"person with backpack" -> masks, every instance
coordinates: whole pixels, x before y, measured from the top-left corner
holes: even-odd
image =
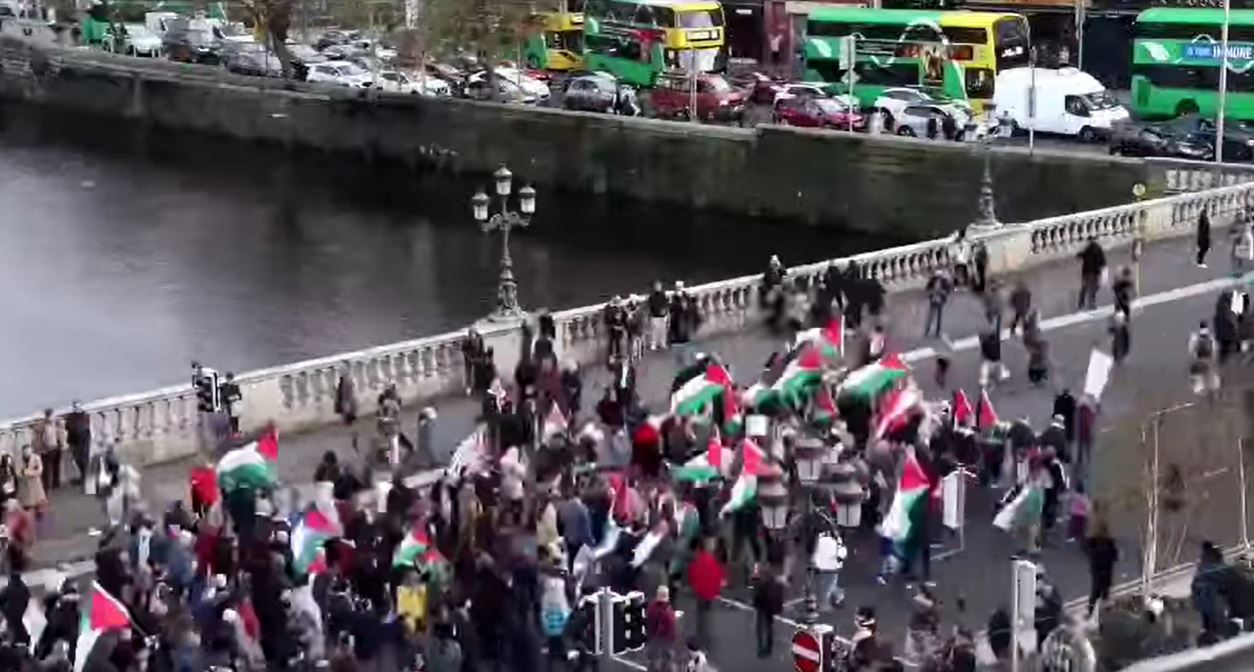
[[[1189,369],[1191,386],[1195,395],[1200,395],[1217,391],[1220,385],[1220,379],[1216,367],[1216,345],[1215,340],[1204,320],[1195,333],[1191,336],[1188,349],[1191,360]]]

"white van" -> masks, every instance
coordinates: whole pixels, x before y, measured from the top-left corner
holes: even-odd
[[[998,118],[1008,113],[1017,129],[1076,136],[1089,143],[1109,136],[1112,126],[1129,118],[1128,111],[1116,101],[1100,82],[1090,75],[1075,68],[1052,69],[1023,67],[1004,70],[996,76],[993,100]],[[1035,111],[1029,114],[1032,87],[1035,86]]]

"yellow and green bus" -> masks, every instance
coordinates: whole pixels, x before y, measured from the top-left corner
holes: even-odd
[[[524,59],[528,68],[547,70],[564,71],[580,69],[583,65],[584,17],[582,10],[582,0],[565,3],[562,11],[548,12],[536,15],[533,22],[534,32],[527,40],[524,47]]]
[[[610,72],[623,81],[641,86],[652,86],[663,71],[677,69],[707,72],[721,69],[724,60],[725,30],[723,7],[717,0],[588,0],[585,10],[584,38],[585,42],[585,67],[591,70]]]
[[[1137,116],[1144,118],[1166,118],[1197,113],[1212,118],[1217,114],[1220,67],[1223,59],[1221,30],[1224,18],[1223,9],[1154,8],[1141,12],[1134,25],[1131,107]],[[1254,120],[1254,10],[1234,10],[1230,11],[1228,50],[1228,70],[1225,115],[1243,120]]]
[[[947,97],[968,100],[977,112],[992,98],[996,76],[1000,70],[1029,65],[1030,38],[1027,20],[1019,14],[997,12],[900,10],[832,7],[815,9],[807,19],[803,54],[806,79],[838,83],[846,88],[853,79],[853,94],[869,107],[885,88],[923,86],[939,90]],[[850,42],[853,46],[852,76],[848,55]]]

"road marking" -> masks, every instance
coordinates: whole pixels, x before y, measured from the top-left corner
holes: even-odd
[[[751,612],[755,612],[754,607],[734,599],[724,597],[720,597],[719,601],[739,610]],[[776,615],[775,619],[791,627],[798,628],[806,627],[799,622],[781,615]]]
[[[1254,280],[1254,272],[1238,278],[1225,277],[1176,288],[1155,294],[1144,296],[1133,301],[1133,310],[1141,309],[1207,294],[1225,289],[1243,282]],[[1085,323],[1108,318],[1113,312],[1113,305],[1106,305],[1099,308],[1052,317],[1041,321],[1040,326],[1043,332],[1054,331]],[[902,359],[907,362],[919,361],[933,358],[941,354],[934,346],[924,346],[902,354]],[[974,349],[979,345],[978,336],[968,336],[949,343],[948,351],[955,352]],[[1010,334],[1007,328],[1001,332],[1001,340],[1009,340]]]
[[[622,657],[614,655],[610,657],[613,661],[638,671],[643,672],[647,670],[646,666]]]

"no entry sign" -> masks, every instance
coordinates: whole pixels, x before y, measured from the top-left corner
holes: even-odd
[[[818,672],[821,666],[822,658],[819,639],[809,631],[799,630],[792,639],[792,651],[794,658],[794,667],[797,672]]]

